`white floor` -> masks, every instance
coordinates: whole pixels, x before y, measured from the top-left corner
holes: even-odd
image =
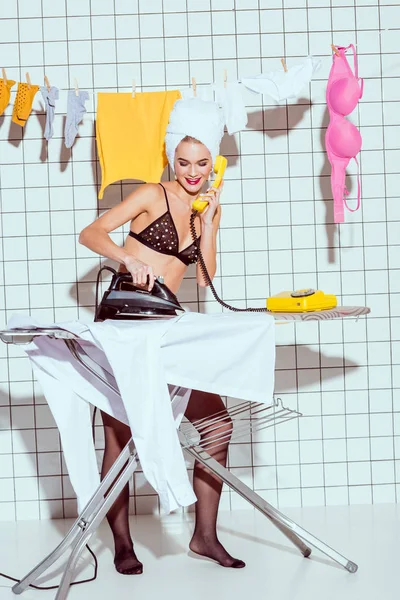
[[[188,556],[187,545],[192,531],[192,516],[171,515],[163,518],[148,516],[132,517],[131,526],[138,556],[144,562],[144,573],[140,576],[122,576],[115,571],[112,563],[111,542],[108,527],[104,522],[90,545],[99,558],[99,573],[96,581],[71,588],[68,600],[92,599],[101,600],[168,599],[181,600],[248,599],[249,595],[274,600],[357,600],[398,599],[400,591],[400,505],[377,505],[369,506],[287,509],[286,514],[342,554],[359,565],[358,573],[351,574],[315,549],[307,560],[260,513],[247,510],[221,513],[219,524],[220,539],[232,554],[246,561],[246,568],[239,570],[225,569],[208,560]],[[21,578],[58,543],[72,521],[50,521],[0,522],[0,571]],[[90,577],[93,572],[90,555],[85,551],[77,578]],[[54,598],[56,591],[39,591],[27,589],[21,597],[27,599]],[[0,577],[0,600],[16,599],[11,590],[12,583]],[[52,571],[59,574],[52,579],[43,577],[40,584],[48,586],[59,581],[60,567]]]

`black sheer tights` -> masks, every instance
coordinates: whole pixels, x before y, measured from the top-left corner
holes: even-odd
[[[215,560],[224,567],[241,568],[245,566],[244,562],[231,556],[218,540],[216,527],[218,509],[222,488],[222,481],[214,475],[200,463],[196,461],[194,467],[193,486],[197,499],[195,510],[196,521],[194,533],[189,545],[190,549],[196,553]],[[207,452],[222,465],[226,466],[229,442],[231,435],[232,422],[219,395],[193,390],[189,402],[185,415],[189,421],[193,422],[205,418],[211,418],[215,413],[219,413],[219,425],[211,424],[209,430],[206,426],[202,431],[201,440],[204,441],[211,436],[224,433],[224,443],[217,445],[213,448],[211,443],[207,448]]]
[[[143,565],[137,558],[134,551],[129,529],[129,486],[127,484],[107,513],[107,519],[113,534],[115,550],[114,564],[117,571],[123,574],[141,574],[143,571]],[[101,478],[103,479],[129,440],[131,436],[130,428],[107,414],[101,411],[105,434],[105,448],[101,473]]]
[[[218,508],[222,489],[222,482],[196,460],[194,468],[193,486],[198,500],[195,509],[196,520],[195,529],[189,545],[192,552],[212,559],[225,567],[240,568],[245,566],[244,562],[231,556],[225,549],[218,539],[216,529]],[[114,561],[117,571],[124,574],[142,574],[143,566],[135,555],[129,529],[128,511],[129,505],[129,491],[127,485],[109,511],[107,517],[114,537],[115,551],[115,557]],[[107,473],[119,454],[130,438],[130,428],[106,414],[102,413],[103,422],[105,431],[105,449],[102,470],[102,478]],[[191,395],[185,415],[191,422],[209,417],[218,412],[226,410],[220,396],[194,390]],[[229,415],[225,416],[217,431],[227,433],[224,443],[214,448],[207,447],[207,452],[223,465],[226,465],[231,426]],[[212,432],[205,428],[202,434],[202,441],[217,432],[214,428]]]

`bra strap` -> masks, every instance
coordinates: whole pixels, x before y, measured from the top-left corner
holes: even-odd
[[[358,79],[360,86],[360,99],[363,95],[364,83],[363,79],[358,77],[358,66],[357,55],[355,47],[353,44],[349,44],[345,49],[352,48],[353,52],[354,66],[354,75],[356,79]]]
[[[347,193],[344,198],[344,203],[346,207],[350,212],[354,212],[358,210],[360,208],[361,198],[361,189],[360,174],[359,163],[356,157],[353,157],[356,162],[357,166],[357,184],[358,188],[357,197],[357,204],[356,208],[353,209],[348,206],[347,201]]]
[[[162,188],[164,190],[164,194],[166,202],[168,212],[170,212],[170,209],[168,199],[167,193],[165,187],[161,184],[163,183],[159,183],[159,184]]]
[[[358,80],[360,83],[360,99],[363,95],[364,85],[364,79],[360,78],[358,78]]]
[[[354,74],[357,79],[358,79],[358,70],[357,55],[355,47],[353,44],[349,44],[345,49],[347,50],[347,49],[351,48],[353,52],[354,68]]]

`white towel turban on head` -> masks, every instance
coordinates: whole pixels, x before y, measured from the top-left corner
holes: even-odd
[[[214,101],[205,101],[198,98],[177,99],[171,112],[165,138],[166,153],[170,166],[174,171],[174,164],[175,152],[177,147],[184,137],[189,136],[195,138],[206,146],[210,152],[214,164],[219,151],[220,144],[224,131],[224,120],[222,112]]]

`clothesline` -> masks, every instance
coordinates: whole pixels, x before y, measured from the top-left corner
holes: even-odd
[[[213,83],[198,83],[195,77],[191,77],[192,84],[185,87],[193,90],[194,93],[198,86],[203,89],[205,87],[216,87],[221,84]],[[132,80],[132,86],[125,85],[110,86],[119,88],[132,89],[132,93],[133,97],[136,92],[140,90],[136,89],[139,87],[147,87],[145,86],[141,86],[136,84],[135,80]],[[78,88],[74,85],[75,86],[61,87],[56,88],[60,91],[66,91],[75,90],[77,96],[79,92],[79,86]],[[45,85],[49,91],[51,87],[48,77],[44,76]],[[241,79],[233,80],[229,83],[242,83]],[[92,90],[88,92],[89,95],[97,93],[92,87]],[[3,79],[5,83],[9,80],[3,74]],[[225,82],[223,87],[227,87],[228,82]],[[29,86],[33,86],[31,82],[27,82]],[[159,86],[150,86],[153,87],[166,87],[161,85]],[[127,93],[125,92],[115,92],[118,93]],[[88,90],[87,86],[85,89]]]
[[[378,30],[380,36],[385,33],[391,31],[399,31],[399,28],[386,28],[384,29]],[[289,71],[287,67],[286,61],[284,57],[280,58],[284,73],[288,73]],[[192,77],[191,79],[192,83],[192,87],[195,97],[196,95],[197,85],[196,78]],[[49,81],[46,75],[44,75],[44,82],[49,92],[51,87]],[[77,80],[75,77],[74,84],[75,93],[78,97],[79,93],[79,89]],[[132,81],[132,94],[134,98],[136,91],[136,82],[134,78]],[[2,68],[2,75],[4,83],[7,84],[7,77],[5,68]],[[228,70],[224,69],[224,87],[228,86],[227,85],[227,71]],[[26,72],[26,79],[29,87],[32,85],[30,79],[29,72]],[[333,44],[331,44],[332,51],[337,55],[338,55],[337,47]],[[63,91],[68,91],[72,88],[68,87],[69,88],[57,88]],[[200,84],[208,86],[208,85],[213,86],[217,85],[215,82],[211,84]],[[236,80],[237,83],[243,83],[243,80],[238,79],[240,80]],[[353,45],[357,47],[357,43]]]
[[[136,91],[136,81],[134,78],[132,81],[132,95],[134,98]],[[51,87],[49,80],[45,74],[44,77],[44,82],[49,92]],[[192,87],[194,92],[194,96],[196,96],[196,78],[192,76]],[[78,97],[79,91],[78,83],[76,78],[74,78],[74,86],[75,92]],[[2,68],[2,75],[4,83],[7,84],[7,77],[5,68]],[[227,85],[227,69],[224,69],[224,77],[223,75],[224,87],[228,86]],[[29,72],[26,72],[26,79],[29,87],[31,86],[31,82]],[[285,72],[287,71],[286,64],[283,58],[281,60]],[[68,90],[72,88],[57,88],[59,89]],[[212,84],[204,84],[207,85],[214,85]]]
[[[228,83],[228,78],[227,69],[224,69],[223,74],[223,87],[226,88]],[[196,78],[192,77],[191,79],[194,96],[196,96],[197,84]],[[285,58],[280,59],[284,73],[288,73],[288,70]],[[44,74],[44,81],[48,91],[50,91],[51,85],[48,77]],[[135,79],[132,79],[132,96],[135,96],[137,84]],[[74,78],[74,89],[77,96],[79,95],[79,89],[78,82],[76,78]],[[29,72],[26,72],[26,80],[28,84],[28,90],[32,85],[30,77]],[[7,79],[6,70],[2,67],[2,76],[5,84],[7,83]],[[205,86],[218,87],[216,86],[220,85],[215,82],[211,83],[199,84]],[[68,88],[57,88],[63,91],[68,91],[72,89],[70,85]],[[242,83],[244,82],[240,79],[232,81],[234,83]],[[262,77],[262,73],[258,76]]]
[[[192,86],[178,89],[183,99],[199,97],[203,100],[216,102],[223,113],[226,129],[230,135],[243,131],[246,127],[248,120],[247,108],[242,93],[243,86],[257,94],[265,94],[273,98],[276,102],[280,102],[297,98],[300,92],[309,82],[320,66],[321,61],[309,56],[299,63],[288,68],[284,59],[281,59],[282,65],[281,70],[263,73],[228,82],[227,69],[223,73],[223,83],[198,86],[195,77],[192,78]],[[18,87],[13,109],[12,121],[18,125],[24,126],[31,112],[35,95],[40,90],[45,104],[46,114],[45,139],[50,140],[53,134],[53,123],[56,106],[56,102],[59,98],[59,88],[51,85],[48,76],[44,76],[45,86],[33,85],[30,78],[29,72],[26,72],[26,82],[18,82]],[[85,103],[89,98],[89,92],[80,90],[76,79],[74,79],[74,88],[62,89],[68,92],[67,116],[65,127],[65,144],[67,148],[71,148],[78,132],[78,126],[86,112]],[[3,68],[3,77],[0,81],[0,95],[1,101],[0,114],[4,111],[10,100],[11,89],[16,82],[7,78],[7,74]],[[136,97],[136,81],[132,80],[132,98]],[[134,105],[128,108],[134,110]]]

